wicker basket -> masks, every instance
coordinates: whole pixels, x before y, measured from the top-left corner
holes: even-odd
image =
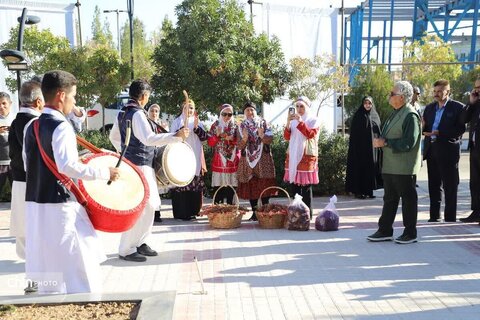
[[[257,210],[256,214],[260,227],[264,229],[280,229],[284,228],[285,221],[288,214],[273,214],[266,212],[258,212]],[[267,188],[263,190],[259,197],[261,203],[261,197],[266,190],[273,189],[277,189],[283,191],[287,196],[290,204],[291,200],[287,191],[280,187],[273,186]]]
[[[219,214],[208,214],[209,223],[212,228],[219,229],[231,229],[240,227],[243,215],[238,209],[239,207],[239,201],[238,196],[234,188],[229,185],[224,186],[220,186],[214,194],[213,199],[215,199],[217,192],[222,188],[226,187],[230,187],[234,192],[236,200],[236,209],[231,212]],[[213,203],[212,206],[216,206]]]

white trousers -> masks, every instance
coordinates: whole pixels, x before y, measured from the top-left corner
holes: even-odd
[[[132,254],[136,251],[139,246],[146,242],[149,235],[151,234],[154,217],[154,211],[160,207],[160,198],[157,191],[157,187],[154,169],[149,166],[138,166],[139,170],[144,173],[149,189],[149,199],[146,206],[137,221],[132,228],[122,233],[119,246],[119,255],[124,256]]]
[[[11,200],[11,206],[10,229],[10,236],[16,237],[16,250],[17,256],[21,259],[25,259],[25,202],[26,186],[26,182],[18,181],[14,180],[12,185]]]

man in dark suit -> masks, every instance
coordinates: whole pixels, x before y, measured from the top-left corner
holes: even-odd
[[[479,97],[480,93],[480,77],[474,82],[474,87],[470,94],[469,104],[465,107],[463,115],[463,122],[469,124],[469,141],[468,146],[470,153],[470,182],[471,204],[472,213],[468,217],[459,219],[463,222],[480,222],[480,137],[480,124],[479,120],[480,114],[480,101]]]
[[[457,195],[459,180],[459,176],[458,165],[460,157],[461,136],[465,131],[465,125],[462,118],[463,108],[463,104],[449,98],[450,92],[450,86],[448,80],[442,80],[437,81],[433,84],[434,88],[433,92],[435,101],[426,106],[423,115],[423,134],[425,137],[424,144],[423,157],[427,162],[429,195],[430,199],[430,218],[427,222],[438,222],[440,218],[440,209],[442,198],[442,191],[444,191],[445,197],[445,209],[444,218],[446,222],[456,222]]]

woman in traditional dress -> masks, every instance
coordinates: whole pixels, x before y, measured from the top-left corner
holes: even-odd
[[[273,135],[271,130],[266,121],[257,115],[255,103],[247,102],[243,108],[245,120],[239,125],[239,131],[238,148],[242,151],[237,173],[238,185],[237,193],[240,198],[249,200],[252,208],[253,213],[250,220],[257,221],[256,213],[257,205],[260,195],[264,189],[275,185],[275,169],[270,147],[273,140]],[[268,203],[269,197],[276,194],[276,191],[272,189],[265,192],[262,196],[262,204]]]
[[[288,115],[287,124],[284,131],[284,138],[289,141],[289,145],[285,162],[285,170],[284,181],[289,182],[292,188],[292,194],[298,194],[302,196],[302,200],[310,209],[310,217],[313,213],[312,211],[311,200],[312,194],[311,185],[319,183],[318,172],[318,139],[320,127],[320,123],[318,118],[310,114],[310,101],[306,96],[301,96],[294,102],[295,110]]]
[[[377,148],[373,147],[373,139],[380,136],[380,118],[375,109],[374,103],[371,97],[367,96],[362,99],[362,103],[354,115],[352,121],[350,128],[349,150],[348,151],[346,181],[346,191],[354,194],[356,198],[362,199],[369,198],[375,198],[372,191],[382,187],[381,170],[381,148]]]
[[[149,107],[148,112],[148,118],[153,121],[156,125],[155,127],[154,125],[154,131],[157,133],[165,133],[169,132],[168,124],[167,122],[160,119],[160,114],[161,110],[159,105],[157,104],[153,104]]]
[[[171,189],[173,215],[175,219],[181,219],[185,221],[195,219],[201,209],[202,203],[202,197],[205,186],[203,176],[206,171],[202,141],[207,140],[207,134],[202,123],[200,123],[197,113],[195,111],[195,104],[193,100],[189,100],[188,103],[183,104],[182,114],[172,122],[171,131],[175,132],[186,126],[194,133],[189,135],[185,142],[190,145],[195,155],[196,161],[196,167],[195,176],[191,183],[184,187],[178,187]]]
[[[158,134],[159,133],[168,133],[168,122],[160,120],[160,114],[161,110],[159,104],[152,104],[148,109],[148,119],[153,131]],[[154,222],[158,222],[161,223],[162,221],[160,210],[161,208],[159,207],[155,209]],[[157,190],[160,196],[162,194],[168,193],[168,188],[161,187],[157,185]],[[155,148],[155,159],[156,157],[158,148]]]
[[[211,166],[212,174],[212,187],[217,187],[229,185],[233,187],[237,187],[237,171],[239,159],[239,153],[237,147],[237,128],[233,116],[233,107],[229,104],[224,104],[220,106],[219,119],[212,124],[209,133],[208,144],[215,149]],[[226,200],[226,203],[233,204],[234,191],[230,187],[225,187],[218,191],[215,199],[213,199],[215,204],[222,203]]]

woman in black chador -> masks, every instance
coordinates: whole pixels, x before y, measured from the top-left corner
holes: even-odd
[[[381,158],[382,160],[381,148],[373,148],[373,137],[380,137],[380,117],[376,111],[372,98],[367,96],[362,99],[362,103],[354,115],[351,123],[348,155],[347,162],[346,185],[346,191],[354,194],[356,198],[362,199],[369,198],[375,198],[372,191],[382,187],[381,170]]]

